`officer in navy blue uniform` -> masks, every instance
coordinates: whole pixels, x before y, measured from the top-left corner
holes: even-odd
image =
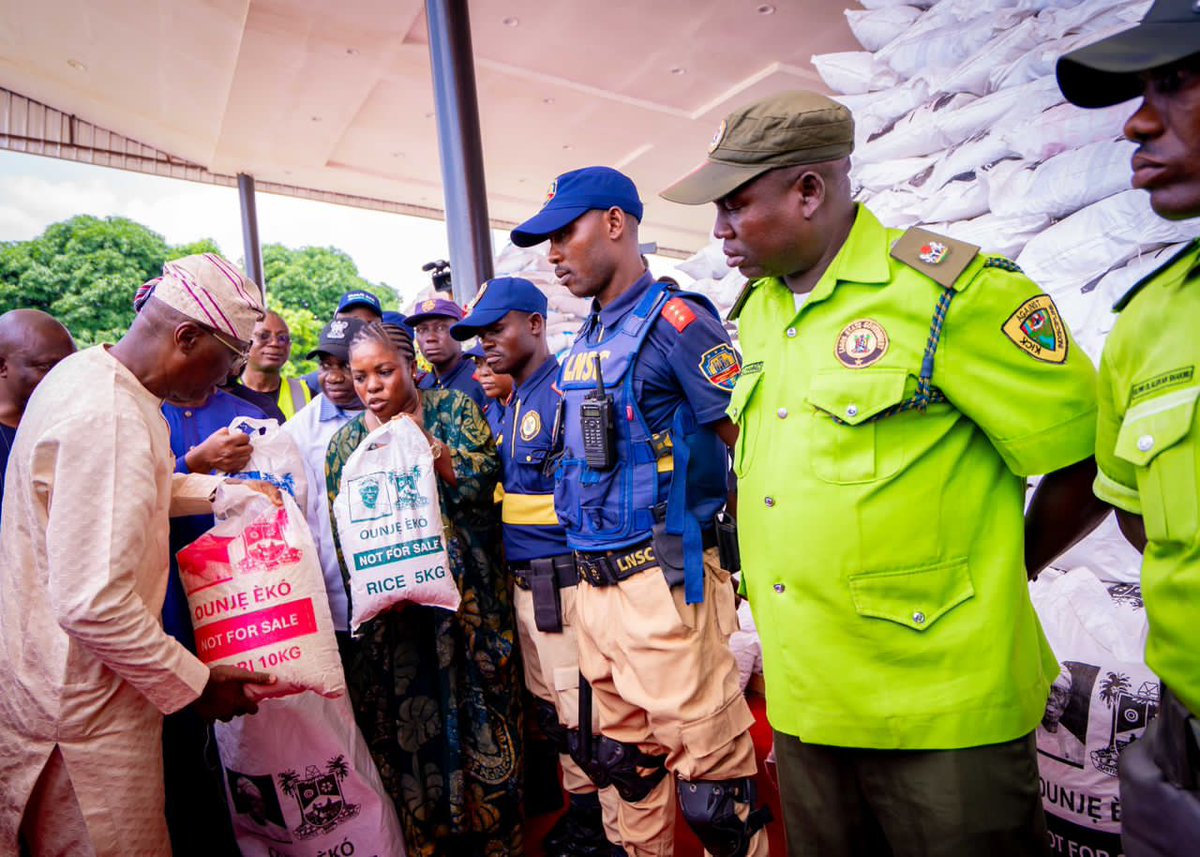
[[[458,341],[477,335],[489,369],[513,381],[513,394],[494,431],[502,464],[502,522],[506,557],[516,588],[514,599],[527,687],[539,703],[537,712],[543,733],[559,744],[564,786],[571,797],[569,809],[543,842],[547,855],[567,857],[611,857],[618,838],[617,817],[618,795],[609,787],[601,798],[591,780],[567,754],[567,732],[578,725],[578,649],[572,620],[578,574],[564,531],[554,512],[554,470],[546,465],[553,452],[562,399],[554,385],[559,371],[558,361],[550,354],[546,339],[547,298],[533,283],[519,277],[504,277],[485,282],[467,317],[450,330]]]
[[[466,358],[459,343],[449,333],[451,327],[463,318],[463,310],[455,302],[440,298],[430,298],[418,303],[414,312],[407,317],[405,323],[414,333],[414,339],[433,369],[418,380],[418,389],[455,389],[466,394],[474,401],[482,413],[486,412],[488,400],[474,374],[474,362]]]
[[[760,857],[767,854],[766,812],[754,808],[755,755],[748,729],[754,720],[741,692],[728,638],[737,625],[730,575],[718,563],[713,521],[726,502],[727,451],[737,432],[724,413],[741,364],[715,309],[707,299],[651,277],[640,255],[637,232],[644,209],[632,181],[614,169],[592,166],[557,177],[540,212],[511,232],[518,247],[550,241],[548,257],[561,283],[577,297],[592,298],[592,309],[558,375],[564,402],[554,506],[581,575],[573,605],[585,702],[592,697],[601,733],[589,740],[585,729],[571,738],[572,755],[599,785],[613,784],[620,794],[619,829],[625,850],[634,857],[655,857],[672,852],[676,788],[684,818],[713,857]]]

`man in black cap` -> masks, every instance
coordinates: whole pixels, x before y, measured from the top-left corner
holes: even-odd
[[[1164,681],[1158,714],[1141,739],[1123,750],[1120,761],[1123,843],[1129,857],[1194,855],[1200,841],[1200,650],[1195,629],[1200,618],[1200,438],[1195,410],[1200,388],[1194,373],[1200,358],[1200,242],[1193,241],[1163,266],[1133,286],[1113,307],[1121,314],[1107,341],[1100,365],[1096,495],[1115,506],[1123,533],[1143,553],[1142,590],[1149,622],[1146,661]],[[1138,26],[1061,57],[1056,70],[1065,97],[1081,107],[1103,107],[1141,96],[1142,101],[1124,125],[1124,135],[1139,145],[1132,158],[1132,187],[1147,190],[1153,211],[1170,220],[1200,217],[1200,0],[1158,0]]]
[[[463,309],[452,301],[440,298],[429,298],[418,303],[413,313],[408,316],[406,323],[414,332],[414,338],[426,360],[431,364],[432,370],[417,381],[419,389],[455,389],[468,395],[476,404],[482,413],[486,413],[489,401],[478,381],[474,377],[474,362],[463,355],[461,344],[450,335],[450,328],[464,317]]]

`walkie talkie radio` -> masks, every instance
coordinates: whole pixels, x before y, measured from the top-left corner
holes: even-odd
[[[580,416],[585,460],[590,468],[597,471],[606,471],[615,467],[616,459],[614,439],[614,430],[613,397],[606,392],[602,376],[600,355],[593,352],[596,383],[596,388],[588,393],[580,407]]]

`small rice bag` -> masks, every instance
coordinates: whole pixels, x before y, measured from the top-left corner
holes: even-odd
[[[277,678],[274,685],[246,685],[247,692],[260,697],[282,696],[310,689],[329,698],[341,695],[346,688],[318,554],[302,513],[288,492],[281,492],[284,506],[276,507],[263,495],[238,485],[219,486],[213,506],[218,522],[210,531],[177,554],[179,571],[193,624],[198,658],[206,664],[236,666],[252,671],[270,672]]]
[[[422,430],[409,418],[390,420],[371,433],[345,463],[334,508],[340,543],[350,582],[350,628],[356,633],[361,625],[401,601],[456,610],[461,597],[450,569],[431,448]]]

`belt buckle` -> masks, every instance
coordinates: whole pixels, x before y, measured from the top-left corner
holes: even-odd
[[[609,558],[607,554],[593,555],[586,555],[577,553],[576,557],[578,570],[582,576],[587,579],[588,583],[596,587],[603,587],[611,585],[615,582],[612,578],[611,570],[608,568]]]

